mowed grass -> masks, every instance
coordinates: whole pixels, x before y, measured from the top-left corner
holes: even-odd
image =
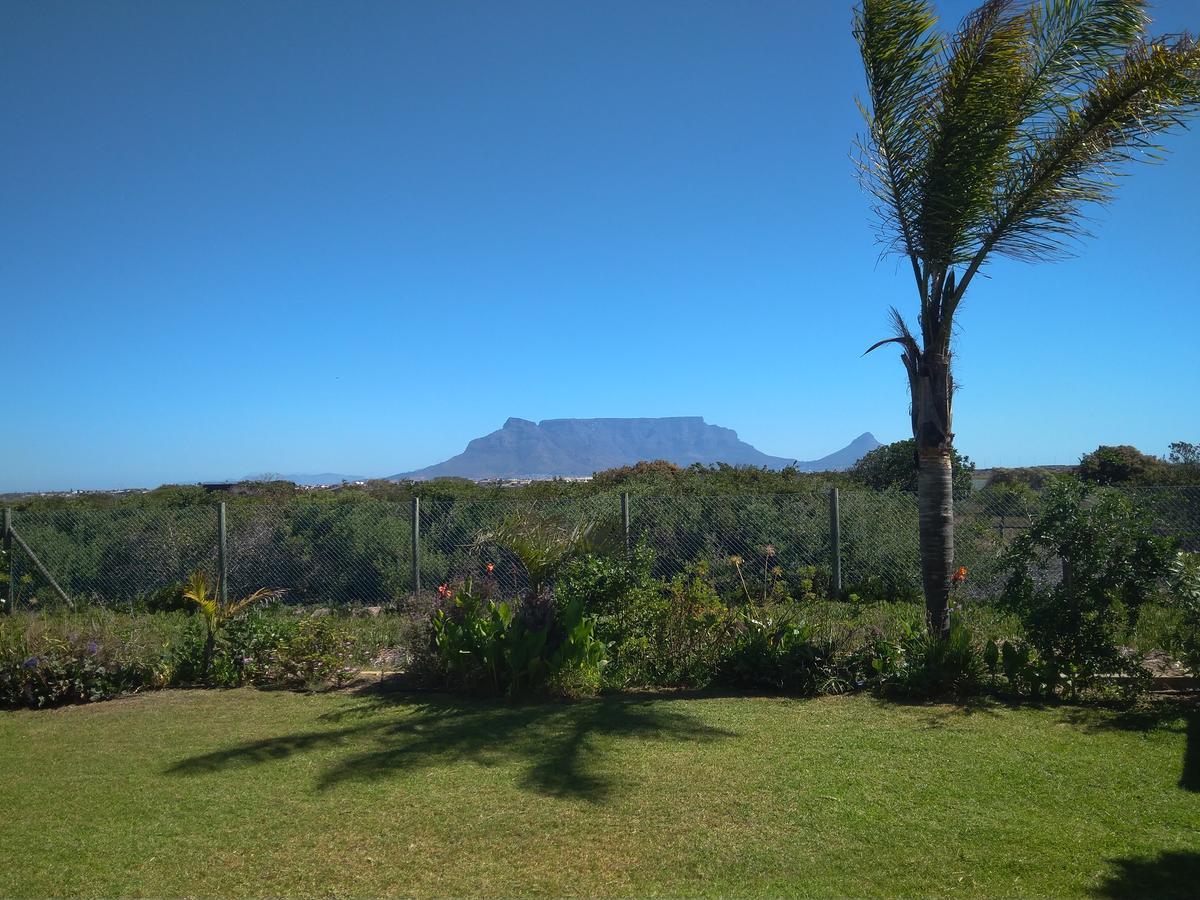
[[[72,709],[0,713],[0,894],[18,895],[473,895],[484,894],[987,895],[1195,895],[1200,888],[1200,720],[1184,706],[1137,715],[1075,709],[893,705],[862,696],[805,700],[716,696],[630,696],[525,705],[373,691],[309,695],[247,691],[168,691]]]

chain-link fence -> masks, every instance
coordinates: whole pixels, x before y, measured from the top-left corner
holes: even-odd
[[[380,605],[412,593],[419,579],[424,588],[479,577],[493,579],[504,594],[523,589],[525,576],[517,560],[486,537],[513,515],[548,517],[570,524],[588,522],[635,545],[643,542],[653,553],[656,576],[669,578],[702,564],[723,596],[832,593],[839,568],[844,589],[868,599],[916,597],[920,591],[917,502],[912,494],[842,489],[835,516],[830,492],[775,494],[650,496],[609,493],[571,500],[422,500],[414,527],[414,506],[357,495],[310,495],[279,504],[239,500],[226,505],[226,555],[220,559],[217,506],[170,508],[123,505],[107,508],[79,505],[12,511],[12,529],[40,564],[15,546],[9,555],[16,606],[62,603],[48,580],[52,578],[75,604],[134,605],[201,569],[214,576],[224,567],[232,595],[267,586],[285,589],[290,602],[324,605]],[[961,589],[968,597],[992,597],[999,591],[1001,553],[1038,513],[1038,495],[1031,493],[982,491],[956,502],[956,564],[966,566],[970,576]],[[1200,551],[1200,487],[1134,488],[1125,492],[1162,534],[1174,536],[1185,550]]]

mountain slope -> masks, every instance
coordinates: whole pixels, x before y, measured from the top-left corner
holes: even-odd
[[[509,418],[500,429],[470,442],[464,452],[437,464],[412,472],[390,476],[395,480],[426,480],[439,477],[510,478],[577,477],[643,460],[664,459],[681,466],[719,463],[781,468],[795,461],[765,454],[738,438],[734,430],[705,423],[701,416],[689,417],[638,418],[552,419],[538,423],[518,418]],[[821,459],[796,464],[803,472],[846,468],[879,443],[867,432],[846,447]]]

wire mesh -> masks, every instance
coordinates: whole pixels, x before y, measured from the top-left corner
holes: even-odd
[[[58,508],[24,510],[13,514],[13,526],[75,603],[124,604],[143,598],[166,585],[183,580],[193,569],[215,570],[217,521],[213,508],[145,508],[133,507],[97,508],[75,506]],[[14,548],[12,561],[18,604],[39,606],[52,605],[58,602],[25,555]]]
[[[1125,489],[1125,493],[1137,507],[1147,514],[1159,535],[1175,537],[1181,550],[1200,553],[1200,486],[1170,486],[1166,487],[1148,486]]]
[[[528,587],[527,576],[517,558],[486,537],[509,519],[519,515],[532,516],[559,522],[568,527],[588,522],[611,529],[617,526],[619,519],[619,496],[603,494],[584,498],[567,500],[445,500],[423,501],[421,505],[421,522],[420,563],[423,586],[485,580],[491,582],[495,593],[517,594]]]
[[[406,596],[414,587],[410,504],[348,494],[343,497],[299,497],[282,504],[238,500],[227,505],[227,564],[231,594],[240,595],[261,587],[284,588],[290,601],[314,605],[381,604]],[[669,578],[703,565],[723,597],[824,593],[831,567],[830,505],[826,491],[779,494],[717,495],[632,495],[629,539],[653,550],[655,576]],[[15,510],[13,526],[75,602],[118,606],[137,603],[199,569],[217,575],[217,517],[215,507],[69,506]],[[535,515],[570,525],[591,521],[611,534],[621,529],[620,494],[607,493],[569,500],[427,500],[420,505],[420,567],[424,589],[469,579],[488,579],[494,591],[512,595],[528,586],[518,560],[486,536],[511,517]],[[864,599],[902,599],[919,597],[918,509],[915,496],[904,492],[840,491],[840,545],[844,587]],[[955,508],[955,561],[968,569],[968,580],[955,591],[963,598],[992,598],[1003,589],[1003,552],[1036,518],[1041,500],[1034,492],[983,490],[959,499]],[[1173,536],[1182,549],[1200,553],[1200,487],[1135,487],[1122,491],[1161,534]],[[56,597],[22,553],[14,549],[12,562],[18,606],[53,605]],[[1058,573],[1051,559],[1041,577],[1054,580]]]
[[[656,576],[670,578],[703,563],[720,593],[735,597],[744,593],[754,597],[784,588],[799,596],[807,588],[803,581],[828,574],[809,570],[822,567],[830,560],[830,524],[827,494],[794,494],[638,496],[631,498],[631,539],[644,542],[654,553]]]
[[[357,604],[378,606],[404,593],[412,582],[410,505],[353,496],[349,501],[328,502],[304,498],[285,504],[250,504],[231,506],[227,514],[228,575],[231,594],[246,593],[261,587],[282,588],[288,601],[322,605]]]

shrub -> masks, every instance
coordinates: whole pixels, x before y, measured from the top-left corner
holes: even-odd
[[[331,616],[298,616],[290,611],[269,608],[252,610],[228,622],[216,636],[206,674],[203,669],[207,634],[199,624],[184,633],[173,649],[173,683],[183,685],[200,683],[215,687],[233,687],[246,684],[312,689],[327,686],[341,686],[357,672],[361,642],[346,620]]]
[[[1157,473],[1166,468],[1164,462],[1129,445],[1108,446],[1102,445],[1095,450],[1081,457],[1076,473],[1082,481],[1100,485],[1109,485],[1133,482],[1157,482]]]
[[[867,648],[871,678],[882,692],[890,695],[919,698],[961,697],[976,693],[982,686],[985,658],[971,630],[963,623],[960,612],[951,614],[951,625],[946,637],[930,636],[923,626],[903,621],[901,634],[896,638],[877,633]]]
[[[1200,553],[1179,552],[1171,564],[1171,589],[1173,597],[1173,605],[1179,614],[1176,641],[1181,659],[1193,673],[1200,674]]]
[[[149,612],[186,612],[193,613],[197,610],[195,604],[184,595],[187,587],[183,582],[176,582],[159,588],[146,595],[141,605]]]
[[[794,621],[788,611],[773,615],[764,610],[744,609],[738,614],[736,634],[720,662],[718,677],[724,682],[739,686],[807,695],[843,685],[843,680],[835,678],[831,670],[832,644],[816,642],[812,625]]]
[[[951,626],[944,638],[923,633],[913,639],[908,652],[908,663],[899,682],[906,692],[926,697],[948,695],[965,696],[976,692],[981,684],[984,667],[982,658],[974,643],[972,631],[953,616]]]
[[[478,552],[489,544],[494,544],[510,552],[521,562],[529,578],[529,596],[535,597],[552,588],[558,574],[567,563],[581,555],[615,547],[617,540],[612,527],[607,528],[594,521],[574,522],[544,514],[535,508],[510,515],[494,530],[480,532],[475,539],[474,546]]]
[[[659,589],[653,575],[654,553],[644,542],[639,542],[629,553],[608,554],[588,553],[573,559],[562,568],[555,583],[555,593],[560,603],[581,601],[588,613],[600,617],[612,617],[627,605],[629,596],[642,591]]]
[[[308,617],[300,619],[282,634],[271,649],[265,670],[255,678],[260,682],[284,686],[296,686],[312,689],[329,685],[341,686],[358,672],[353,664],[358,644],[356,637],[342,623],[331,617]]]
[[[626,554],[586,554],[572,561],[561,572],[555,587],[560,603],[580,602],[589,615],[595,616],[597,638],[609,648],[609,663],[605,670],[605,682],[615,688],[638,686],[700,686],[711,683],[732,632],[733,617],[709,579],[709,567],[701,563],[664,582],[653,578],[654,554],[642,543]]]
[[[0,619],[0,705],[37,707],[101,700],[144,688],[164,686],[171,679],[170,648],[188,624],[183,616],[143,617],[136,619],[97,609],[88,613],[53,616],[27,612]]]
[[[640,587],[621,596],[621,604],[601,625],[604,635],[613,635],[612,664],[607,674],[609,683],[616,687],[641,686],[679,686],[702,687],[711,683],[735,629],[735,617],[718,595],[709,578],[707,564],[698,563],[668,581]]]
[[[560,608],[546,591],[513,603],[476,597],[469,586],[454,593],[448,603],[434,612],[431,623],[432,638],[447,683],[453,687],[505,691],[510,697],[545,686],[548,682],[561,681],[577,684],[598,681],[599,672],[605,661],[605,645],[595,637],[595,619],[584,615],[582,602],[577,599]]]
[[[1121,652],[1120,639],[1136,621],[1137,613],[1163,578],[1172,553],[1172,541],[1155,536],[1146,517],[1135,509],[1127,499],[1112,491],[1096,492],[1081,484],[1061,479],[1047,490],[1043,508],[1032,524],[1005,552],[1003,563],[1007,578],[1002,602],[1020,618],[1029,642],[1040,662],[1046,689],[1051,692],[1061,687],[1074,694],[1095,684],[1102,675],[1123,674],[1133,679],[1132,686],[1145,675],[1137,659]],[[1055,560],[1061,567],[1061,578],[1047,582],[1038,579]]]
[[[852,479],[868,487],[880,490],[894,489],[915,493],[917,489],[917,450],[915,439],[906,439],[877,447],[858,460],[848,473]],[[966,496],[972,490],[972,476],[976,466],[970,460],[955,449],[952,453],[953,490],[956,496]]]
[[[215,636],[207,674],[203,676],[208,630],[199,616],[178,613],[132,614],[100,609],[79,613],[23,613],[0,617],[0,706],[48,706],[108,699],[122,694],[174,685],[233,687],[246,684],[312,688],[329,684],[340,685],[353,675],[364,653],[373,652],[394,633],[394,623],[380,623],[372,628],[340,617],[297,616],[293,611],[270,607],[252,610],[228,622]]]

